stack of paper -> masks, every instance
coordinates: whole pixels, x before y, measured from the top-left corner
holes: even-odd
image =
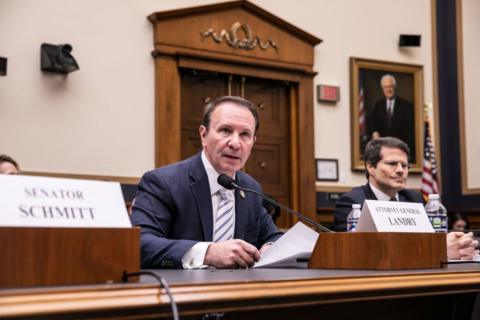
[[[254,266],[254,268],[266,267],[273,268],[306,268],[310,257],[316,243],[319,234],[300,222],[298,222],[280,238],[263,254],[258,262]]]

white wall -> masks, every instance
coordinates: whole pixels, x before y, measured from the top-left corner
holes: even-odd
[[[153,77],[154,67],[150,52],[153,47],[152,28],[145,16],[154,12],[210,3],[220,1],[178,0],[82,0],[0,0],[0,56],[8,57],[8,75],[0,78],[0,151],[9,154],[20,162],[23,170],[32,171],[137,177],[154,166],[154,98]],[[317,76],[314,83],[337,85],[341,87],[341,101],[335,106],[315,104],[315,156],[319,158],[339,158],[341,177],[340,185],[351,186],[364,183],[363,174],[350,172],[350,112],[349,89],[349,57],[357,57],[420,64],[424,66],[424,101],[432,103],[431,0],[362,0],[358,1],[340,0],[294,1],[286,0],[251,0],[256,4],[302,29],[324,40],[315,50]],[[65,77],[42,74],[39,69],[40,46],[42,42],[57,44],[67,42],[73,45],[73,54],[80,66],[80,70]],[[397,47],[399,33],[422,34],[422,47],[402,51]],[[410,186],[419,187],[419,176],[412,178]]]
[[[463,42],[462,53],[463,51],[463,70],[464,118],[465,127],[459,129],[464,130],[465,138],[467,185],[468,189],[480,189],[480,159],[480,143],[477,141],[480,136],[480,127],[478,124],[480,117],[480,109],[478,106],[480,99],[480,90],[477,89],[480,82],[480,67],[478,60],[480,53],[480,44],[478,41],[478,30],[480,30],[480,2],[476,0],[462,0],[462,15],[461,17],[463,34],[461,35]]]

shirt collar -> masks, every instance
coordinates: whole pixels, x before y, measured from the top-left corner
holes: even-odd
[[[201,158],[207,174],[209,184],[211,195],[213,195],[217,193],[220,189],[226,189],[219,185],[217,181],[219,175],[220,175],[211,164],[206,156],[205,151],[202,151]]]
[[[374,184],[369,183],[370,186],[373,192],[377,199],[377,200],[384,201],[388,201],[392,198],[391,197],[381,191],[374,186],[372,185]],[[398,195],[398,193],[396,193],[394,197],[395,197],[397,201],[399,200]]]

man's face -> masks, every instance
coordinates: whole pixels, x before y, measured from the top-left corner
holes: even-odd
[[[17,169],[12,163],[8,162],[1,162],[0,165],[0,174],[18,174],[18,170]]]
[[[251,112],[246,107],[237,105],[231,102],[224,102],[216,107],[216,108],[211,114],[209,127],[208,129],[202,125],[199,129],[200,134],[204,151],[208,159],[217,172],[226,174],[232,177],[239,170],[244,166],[249,156],[255,140],[255,120]]]
[[[387,77],[382,80],[381,85],[383,92],[386,98],[389,99],[393,98],[395,93],[395,88],[394,84],[393,79]]]
[[[379,190],[390,196],[394,196],[399,191],[405,188],[406,186],[409,169],[408,168],[408,158],[406,153],[400,149],[383,147],[381,149],[381,159],[375,167],[372,165],[367,163],[367,169],[369,173],[369,182],[373,184]]]

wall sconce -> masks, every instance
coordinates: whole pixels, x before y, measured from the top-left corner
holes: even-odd
[[[71,72],[75,71],[79,69],[79,67],[73,56],[71,55],[72,47],[70,44],[65,44],[55,45],[43,43],[41,46],[41,70],[45,72],[57,73],[62,74],[67,74]]]

